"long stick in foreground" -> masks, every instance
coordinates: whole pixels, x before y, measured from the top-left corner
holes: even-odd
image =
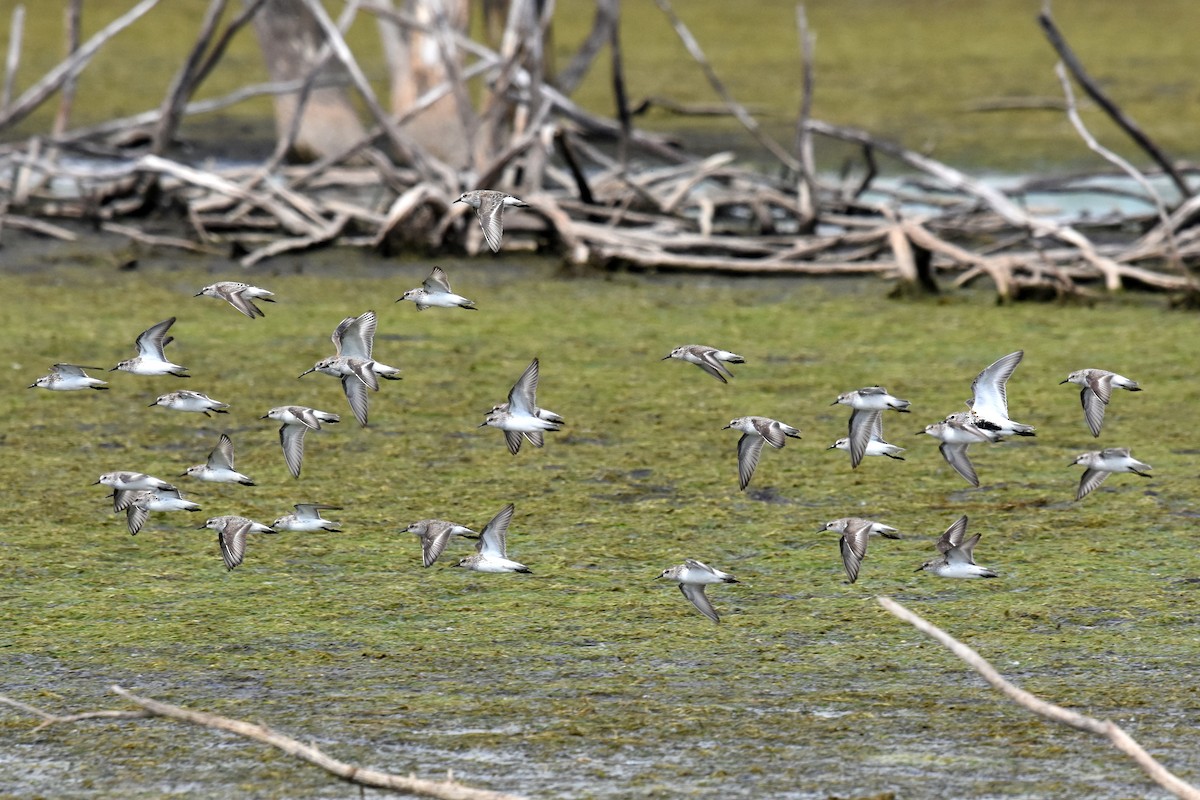
[[[402,791],[443,800],[524,800],[518,796],[467,787],[452,781],[438,782],[397,775],[359,767],[333,758],[311,745],[307,745],[264,726],[207,713],[194,711],[135,695],[115,684],[111,690],[153,714],[205,727],[228,731],[249,739],[271,745],[286,753],[318,766],[336,776],[354,784]]]
[[[1007,681],[994,667],[974,650],[889,597],[878,596],[877,600],[888,612],[939,642],[976,671],[991,685],[1023,708],[1052,721],[1107,738],[1119,750],[1128,755],[1159,785],[1182,800],[1200,800],[1200,789],[1181,780],[1150,755],[1131,737],[1112,721],[1098,719],[1077,713],[1045,701]]]
[[[208,728],[227,731],[252,740],[271,745],[287,753],[317,766],[349,783],[444,800],[526,800],[520,796],[467,787],[449,778],[443,782],[401,776],[360,767],[334,759],[312,745],[307,745],[264,726],[203,712],[194,711],[136,695],[114,684],[110,690],[139,706],[140,710],[107,710],[64,715],[56,715],[34,706],[0,695],[0,705],[8,705],[43,719],[34,731],[53,725],[92,719],[134,719],[160,716]]]

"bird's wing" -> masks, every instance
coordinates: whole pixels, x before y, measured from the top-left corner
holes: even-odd
[[[450,294],[451,290],[446,273],[440,266],[435,266],[428,277],[423,283],[423,288],[430,293],[443,293]]]
[[[1087,385],[1102,403],[1106,404],[1111,400],[1112,377],[1112,373],[1096,375],[1090,376],[1088,380]]]
[[[693,584],[684,584],[680,583],[680,589],[684,596],[705,616],[715,622],[719,622],[719,616],[706,595],[703,585]]]
[[[290,425],[286,424],[280,427],[279,435],[285,461],[293,477],[299,477],[304,453],[304,439],[308,428],[302,425]]]
[[[235,525],[231,524],[226,526],[225,530],[219,532],[218,537],[220,549],[225,566],[230,570],[241,564],[244,558],[246,536],[248,525]]]
[[[164,341],[166,331],[177,321],[174,316],[143,331],[137,338],[135,343],[140,355],[164,361],[163,348],[169,340]]]
[[[740,487],[743,491],[749,483],[759,462],[764,440],[761,436],[754,434],[743,434],[738,443],[738,468]]]
[[[506,558],[506,537],[508,528],[514,513],[514,505],[510,503],[494,516],[483,530],[476,550],[483,555],[502,558]]]
[[[1103,425],[1107,400],[1102,399],[1090,386],[1086,386],[1081,390],[1080,398],[1086,421],[1094,436],[1098,437]]]
[[[434,563],[444,550],[451,536],[450,528],[443,526],[434,533],[421,537],[423,566],[428,567]]]
[[[936,546],[939,552],[945,554],[952,548],[959,546],[962,542],[967,529],[968,521],[968,515],[963,515],[949,526],[939,539]]]
[[[978,487],[979,481],[974,468],[967,454],[967,444],[952,444],[943,442],[940,446],[939,450],[949,465],[953,468],[973,486]]]
[[[1006,391],[1006,383],[1023,357],[1023,351],[1019,350],[1002,357],[981,371],[972,384],[973,398],[971,408],[980,416],[1004,419],[1008,419],[1008,409]]]
[[[353,375],[341,377],[342,388],[354,415],[360,426],[366,427],[368,423],[368,413],[369,399],[367,388],[359,378]]]
[[[509,410],[515,414],[535,415],[536,411],[536,394],[539,378],[539,360],[535,357],[511,389],[508,396]]]
[[[222,293],[226,300],[236,309],[248,317],[252,318],[266,316],[244,293],[245,289],[241,289],[231,292],[224,292]]]
[[[1088,468],[1084,472],[1081,477],[1080,483],[1075,497],[1076,501],[1080,500],[1095,489],[1107,478],[1110,473],[1106,471]]]
[[[882,415],[882,411],[859,410],[857,409],[852,412],[848,425],[848,434],[852,468],[856,468],[863,459],[868,444],[872,437],[872,433],[877,424],[882,429],[878,419]]]
[[[949,548],[945,554],[947,564],[952,565],[957,564],[974,565],[973,551],[982,534],[977,533],[956,546]]]
[[[716,358],[714,350],[703,351],[695,354],[701,359],[701,367],[718,377],[724,382],[727,382],[724,376],[733,377],[733,374],[723,362]]]
[[[128,506],[126,510],[127,516],[127,525],[131,535],[136,535],[141,529],[148,518],[149,512],[144,506],[135,503]]]
[[[234,470],[234,450],[232,441],[226,434],[222,433],[219,438],[218,444],[214,450],[209,454],[207,461],[208,468],[213,469],[223,469]]]
[[[490,249],[494,252],[499,252],[502,236],[502,211],[504,206],[500,203],[491,204],[483,203],[476,211],[485,239]]]

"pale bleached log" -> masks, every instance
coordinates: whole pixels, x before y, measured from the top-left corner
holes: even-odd
[[[40,219],[7,213],[0,213],[0,228],[10,228],[35,233],[64,241],[75,241],[79,238],[74,232]]]

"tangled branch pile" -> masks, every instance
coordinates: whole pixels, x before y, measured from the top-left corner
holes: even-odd
[[[328,18],[317,0],[280,0],[309,11],[324,42],[300,78],[241,89],[220,100],[188,102],[235,32],[271,3],[255,0],[218,33],[227,0],[213,0],[196,42],[158,110],[84,129],[66,130],[72,83],[97,50],[159,1],[144,0],[80,47],[15,101],[0,107],[1,131],[59,92],[63,104],[52,134],[0,146],[3,224],[52,236],[72,237],[55,219],[85,220],[148,244],[237,253],[246,267],[289,251],[325,246],[476,252],[482,243],[479,227],[452,199],[470,188],[500,188],[524,199],[532,210],[506,218],[505,248],[557,253],[573,264],[755,273],[883,274],[917,290],[936,291],[940,275],[954,275],[958,285],[985,276],[1001,298],[1075,295],[1096,282],[1111,291],[1133,286],[1198,295],[1194,268],[1200,261],[1200,202],[1176,168],[1097,90],[1044,11],[1039,21],[1078,83],[1138,140],[1171,180],[1177,200],[1169,206],[1138,170],[1096,145],[1079,120],[1065,74],[1061,75],[1071,118],[1087,144],[1136,180],[1147,213],[1078,223],[1029,211],[1015,198],[1040,187],[1036,181],[1004,192],[937,161],[858,131],[809,118],[812,50],[801,8],[798,14],[805,92],[792,152],[772,141],[727,91],[668,0],[656,0],[730,112],[781,166],[774,173],[738,164],[728,152],[699,158],[633,127],[622,76],[616,0],[598,0],[594,28],[575,59],[553,82],[546,73],[541,49],[553,4],[510,0],[501,43],[495,50],[468,38],[442,13],[422,16],[395,11],[389,2],[348,2],[338,22]],[[258,165],[202,169],[171,157],[169,146],[181,120],[263,93],[291,98],[291,118],[272,157]],[[395,116],[382,109],[341,34],[360,10],[406,33],[436,41],[444,78]],[[302,110],[321,87],[330,63],[338,65],[370,109],[376,125],[352,142],[303,166],[287,166],[283,159],[294,148]],[[437,104],[453,109],[469,145],[460,164],[440,156],[412,136],[412,123]],[[605,44],[610,48],[617,119],[604,119],[577,106],[568,96]],[[813,137],[835,138],[860,147],[866,174],[853,182],[820,176],[813,166]],[[157,236],[135,226],[136,221],[164,208],[187,220],[190,238]],[[916,178],[886,182],[878,178],[881,156]],[[469,82],[483,75],[487,83],[480,113],[471,104]],[[1071,178],[1049,188],[1068,191]],[[10,43],[9,72],[17,61]]]

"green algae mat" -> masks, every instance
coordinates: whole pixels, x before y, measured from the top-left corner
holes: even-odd
[[[1084,306],[996,305],[986,292],[892,302],[884,282],[560,274],[553,265],[495,258],[443,263],[455,290],[480,308],[417,310],[392,301],[427,277],[432,263],[391,263],[337,251],[283,259],[250,273],[223,261],[173,256],[116,269],[111,241],[95,240],[37,256],[10,249],[0,321],[5,347],[0,466],[7,507],[0,524],[0,693],[57,712],[126,707],[106,690],[113,683],[165,701],[267,724],[349,762],[437,779],[449,769],[468,784],[544,797],[1151,797],[1140,771],[1097,740],[1041,722],[1005,702],[954,657],[883,611],[873,598],[888,594],[973,646],[1020,686],[1078,711],[1116,720],[1181,777],[1198,780],[1195,727],[1200,571],[1193,540],[1197,518],[1197,317],[1165,311],[1163,298],[1129,295]],[[81,723],[33,732],[34,718],[0,709],[0,795],[62,798],[191,796],[321,798],[357,796],[357,790],[262,746],[161,720]],[[1038,427],[1036,437],[970,448],[982,486],[973,489],[947,465],[922,427],[962,408],[978,371],[1016,348],[1027,354],[1007,387],[1012,418]],[[404,372],[371,396],[370,427],[358,428],[335,378],[299,374],[330,353],[334,326],[369,309],[379,316],[374,355]],[[509,501],[516,505],[507,551],[533,574],[480,574],[453,567],[472,545],[457,538],[428,570],[408,523],[438,517],[479,529]],[[135,335],[176,315],[168,356],[191,371],[191,380],[99,372],[109,391],[52,392],[25,388],[56,361],[107,367],[132,356]],[[905,461],[869,457],[854,471],[845,452],[826,449],[845,433],[849,409],[832,404],[839,393],[875,383],[912,402],[912,413],[885,416],[885,438],[907,449]],[[500,431],[477,427],[535,356],[542,366],[537,403],[566,417],[564,429],[510,456]],[[203,511],[153,515],[135,538],[94,480],[112,470],[139,470],[174,481]],[[251,536],[243,565],[227,572],[206,517],[237,513],[268,523],[301,503],[328,503],[343,531]],[[999,578],[958,582],[919,571],[942,531],[962,513],[982,538],[974,555]],[[800,427],[803,439],[764,453],[747,491],[738,491],[736,418],[755,413]],[[1141,382],[1145,391],[1114,396],[1099,440],[1085,427],[1077,387],[1058,383],[1081,367],[1109,368]],[[286,471],[270,407],[300,403],[342,415],[342,423],[309,433],[301,478]],[[817,529],[838,516],[866,516],[900,529],[901,541],[873,539],[856,584],[846,584],[835,535]],[[691,556],[740,579],[707,590],[722,622],[704,619],[659,572]],[[1152,479],[1118,473],[1079,503],[1077,454],[1117,445],[1153,466]],[[224,432],[255,486],[205,484],[178,474],[204,460]],[[276,293],[261,320],[194,293],[218,279],[246,280]],[[727,385],[664,355],[683,343],[711,344],[745,356]],[[209,417],[147,406],[158,396],[185,387],[230,404],[230,414]]]

